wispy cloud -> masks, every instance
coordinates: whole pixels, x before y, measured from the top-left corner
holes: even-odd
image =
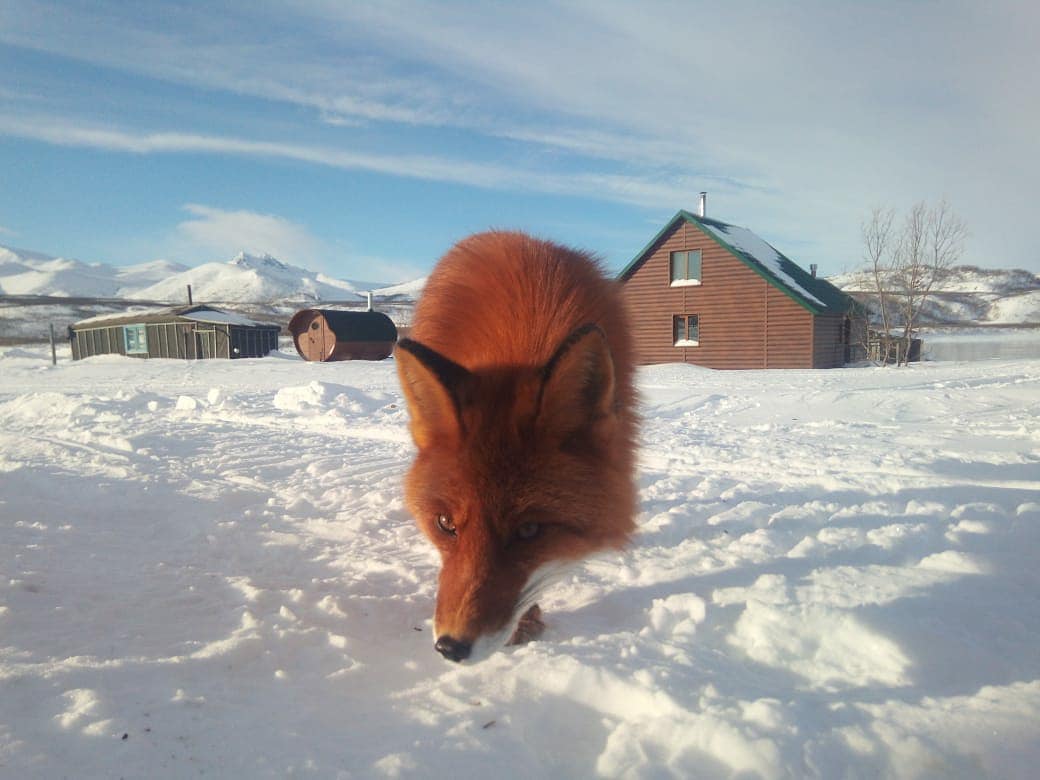
[[[14,231],[0,224],[0,235],[12,237],[16,236],[18,234]]]
[[[241,250],[256,255],[269,254],[280,260],[309,269],[320,270],[329,268],[331,257],[337,257],[337,270],[327,274],[336,278],[349,277],[363,282],[392,283],[414,279],[427,271],[411,262],[335,249],[313,233],[308,227],[278,215],[261,213],[245,209],[225,209],[189,202],[181,208],[190,216],[177,224],[171,248],[172,254],[185,258],[228,259]]]
[[[226,258],[240,251],[256,254],[268,253],[284,261],[309,267],[316,266],[315,259],[324,253],[322,242],[305,227],[279,216],[244,210],[226,210],[199,204],[187,204],[182,208],[192,217],[179,223],[176,229],[180,238],[189,245]]]
[[[116,128],[79,124],[61,117],[27,117],[1,116],[0,133],[58,145],[93,148],[137,154],[195,153],[278,158],[349,170],[363,170],[409,178],[461,184],[485,188],[563,194],[654,207],[666,207],[689,194],[691,186],[680,177],[649,177],[596,173],[563,174],[545,170],[476,162],[467,159],[405,154],[396,155],[359,152],[323,146],[254,140],[235,137],[174,132],[145,133]]]
[[[386,283],[393,284],[413,280],[430,272],[428,267],[418,265],[411,261],[394,259],[369,255],[362,255],[352,254],[349,259],[350,266],[355,270],[349,274],[354,281],[373,283]]]
[[[350,124],[362,121],[436,125],[450,123],[461,97],[445,92],[436,80],[418,71],[396,73],[363,45],[368,33],[354,25],[330,25],[328,18],[319,14],[301,29],[301,7],[272,5],[240,7],[220,3],[198,6],[165,4],[162,27],[154,25],[154,10],[142,14],[122,3],[95,2],[83,6],[46,0],[11,0],[0,18],[0,42],[173,83],[315,109],[322,120]],[[222,14],[223,25],[213,25],[214,14]]]

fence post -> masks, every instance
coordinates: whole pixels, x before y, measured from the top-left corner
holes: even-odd
[[[50,339],[50,343],[52,358],[52,365],[56,366],[56,355],[55,334],[54,329],[53,322],[49,323]]]

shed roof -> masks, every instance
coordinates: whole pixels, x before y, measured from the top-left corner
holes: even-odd
[[[679,224],[685,221],[701,231],[760,276],[814,314],[846,313],[855,307],[855,302],[852,298],[824,279],[813,276],[748,229],[705,217],[700,217],[681,209],[617,276],[623,281],[630,277],[649,256],[659,241]]]
[[[235,313],[205,305],[189,305],[187,306],[136,309],[120,314],[109,314],[96,316],[79,321],[70,326],[74,329],[89,328],[101,328],[120,325],[150,323],[188,323],[197,322],[235,325],[245,327],[279,327],[275,324],[256,321]]]

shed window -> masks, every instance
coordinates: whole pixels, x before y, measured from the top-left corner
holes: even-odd
[[[671,252],[670,257],[670,281],[673,286],[692,285],[699,285],[701,281],[701,250],[696,250]]]
[[[127,354],[146,354],[148,351],[146,325],[132,325],[124,326],[123,331],[125,348]]]
[[[699,320],[698,315],[677,315],[673,317],[673,342],[675,347],[692,347],[699,346]]]

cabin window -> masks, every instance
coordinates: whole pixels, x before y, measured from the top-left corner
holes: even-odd
[[[148,350],[146,329],[146,325],[131,325],[123,327],[123,332],[125,348],[127,354],[146,354]]]
[[[672,286],[695,285],[701,284],[701,250],[696,250],[671,252],[670,257],[670,281]]]
[[[699,346],[699,320],[698,315],[677,315],[673,317],[673,344],[677,347],[694,347]]]

